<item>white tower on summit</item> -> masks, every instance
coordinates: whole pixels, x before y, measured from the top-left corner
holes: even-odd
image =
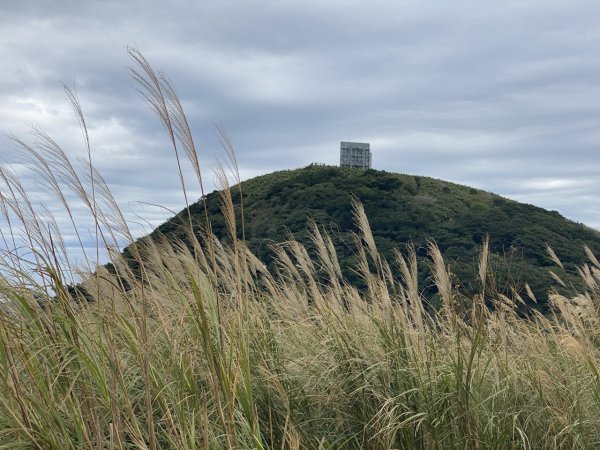
[[[371,167],[372,156],[369,143],[345,142],[341,141],[340,144],[340,166],[343,167],[359,168],[364,169],[370,169]]]

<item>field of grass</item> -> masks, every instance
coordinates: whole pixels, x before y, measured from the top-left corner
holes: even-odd
[[[526,301],[493,291],[487,240],[481,248],[478,294],[461,292],[434,242],[429,244],[431,282],[436,285],[442,305],[438,311],[427,308],[417,276],[417,257],[410,247],[388,262],[379,255],[361,204],[355,204],[357,271],[367,288],[359,291],[343,279],[331,238],[316,226],[310,229],[317,256],[311,257],[299,242],[289,241],[276,245],[277,264],[268,270],[237,236],[243,224],[237,223],[224,169],[221,173],[223,214],[230,229],[230,244],[221,245],[206,223],[203,233],[187,230],[192,247],[159,237],[131,247],[136,270],[113,251],[113,272],[102,267],[82,278],[87,299],[83,301],[70,288],[60,236],[30,205],[20,180],[2,169],[1,213],[11,229],[3,234],[1,294],[9,300],[0,309],[0,449],[148,448],[153,449],[232,448],[353,449],[412,448],[597,448],[600,444],[600,262],[588,251],[589,262],[580,271],[588,291],[566,297],[549,292],[554,314],[544,316],[532,310],[526,319],[516,312]],[[103,180],[90,165],[87,176],[76,172],[58,146],[40,132],[36,149],[18,143],[60,200],[62,189],[73,189],[95,219],[99,251],[116,247],[119,235],[133,242],[126,223]],[[131,51],[139,71],[133,74],[173,140],[178,160],[183,149],[203,181],[183,111],[167,81],[154,73],[139,53]],[[10,252],[20,230],[30,250]],[[551,253],[557,264],[555,277],[560,278],[560,260]],[[71,96],[77,114],[81,114],[76,96]],[[228,152],[235,173],[235,156]]]

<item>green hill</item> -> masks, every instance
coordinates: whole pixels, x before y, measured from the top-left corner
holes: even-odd
[[[548,290],[552,287],[560,288],[548,272],[555,265],[546,253],[546,244],[550,245],[562,261],[566,271],[574,275],[577,267],[585,262],[584,244],[596,252],[600,250],[600,232],[566,219],[556,212],[506,199],[500,196],[465,186],[426,177],[391,173],[373,170],[366,171],[328,166],[310,166],[302,169],[276,172],[242,182],[246,242],[256,255],[268,263],[272,257],[271,242],[283,242],[291,234],[310,248],[307,230],[307,219],[311,218],[333,235],[344,272],[351,282],[360,285],[360,279],[351,269],[354,259],[351,232],[356,231],[353,221],[351,203],[353,196],[361,201],[368,216],[376,243],[381,253],[391,261],[394,248],[404,249],[407,243],[415,244],[419,258],[427,259],[426,240],[434,238],[449,263],[458,283],[468,292],[475,281],[478,256],[483,237],[488,233],[497,289],[508,291],[511,285],[521,289],[528,282],[543,308]],[[215,191],[207,196],[206,201],[213,230],[218,237],[226,237],[226,224],[220,212],[219,193]],[[154,231],[186,240],[181,223],[182,217],[187,221],[187,213],[183,211]],[[427,297],[435,294],[426,269],[421,269],[421,288]],[[199,202],[191,206],[192,218],[199,226],[205,223],[204,210]],[[232,189],[233,201],[239,206],[238,189]],[[577,284],[578,277],[566,275],[566,280]]]

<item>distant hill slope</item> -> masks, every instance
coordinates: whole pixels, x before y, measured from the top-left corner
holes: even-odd
[[[384,171],[347,169],[330,166],[310,166],[304,169],[281,171],[243,181],[246,242],[256,254],[268,262],[272,255],[268,243],[285,241],[290,231],[298,239],[308,244],[306,222],[309,217],[337,236],[336,243],[346,275],[354,282],[361,283],[348,267],[352,265],[353,254],[349,232],[354,230],[351,203],[353,195],[363,203],[377,244],[381,253],[391,260],[394,248],[404,248],[406,243],[413,243],[422,259],[427,259],[426,247],[428,238],[436,241],[457,277],[467,290],[474,283],[479,251],[484,235],[489,234],[496,282],[499,289],[507,289],[508,284],[521,286],[527,281],[543,305],[549,288],[555,285],[548,270],[554,264],[546,254],[546,244],[550,245],[561,259],[567,271],[574,273],[576,266],[585,262],[584,243],[596,252],[600,250],[600,232],[566,219],[556,212],[506,199],[497,195],[472,188],[426,177],[389,173]],[[219,236],[225,236],[225,223],[220,213],[218,191],[207,195],[208,209],[214,232]],[[183,211],[154,231],[173,236],[184,237],[181,221]],[[190,208],[197,224],[204,224],[204,210],[197,202]],[[421,283],[426,295],[431,288],[426,266],[422,264]],[[233,200],[239,203],[238,191],[232,188]]]

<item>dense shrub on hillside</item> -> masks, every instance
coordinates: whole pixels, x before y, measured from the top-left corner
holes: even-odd
[[[600,251],[599,233],[564,218],[557,213],[506,199],[493,194],[435,179],[390,173],[384,171],[348,169],[328,166],[310,166],[304,169],[281,171],[242,182],[243,201],[245,216],[245,234],[249,247],[270,265],[274,254],[268,248],[271,242],[284,242],[291,234],[310,249],[311,245],[307,231],[307,220],[313,220],[332,233],[345,275],[359,287],[361,282],[350,268],[354,253],[349,245],[350,235],[356,228],[351,215],[351,204],[353,197],[361,201],[369,218],[376,243],[386,259],[393,260],[395,248],[402,248],[409,243],[415,246],[422,261],[428,260],[425,249],[430,238],[435,240],[464,286],[472,286],[476,277],[478,249],[486,236],[490,236],[490,249],[496,256],[496,283],[505,293],[514,288],[524,295],[524,284],[528,283],[540,301],[539,307],[545,310],[549,288],[561,289],[546,269],[553,263],[545,251],[547,244],[553,247],[567,269],[566,282],[582,287],[575,268],[584,262],[583,245],[588,245],[595,251]],[[221,238],[226,238],[225,223],[220,216],[218,191],[207,196],[207,204],[213,231]],[[162,234],[185,238],[181,228],[186,211],[158,228]],[[427,275],[423,267],[419,273],[427,297],[435,295],[435,287],[427,281]],[[199,226],[204,220],[203,206],[199,202],[190,209]],[[234,187],[233,202],[240,203],[240,195]]]

